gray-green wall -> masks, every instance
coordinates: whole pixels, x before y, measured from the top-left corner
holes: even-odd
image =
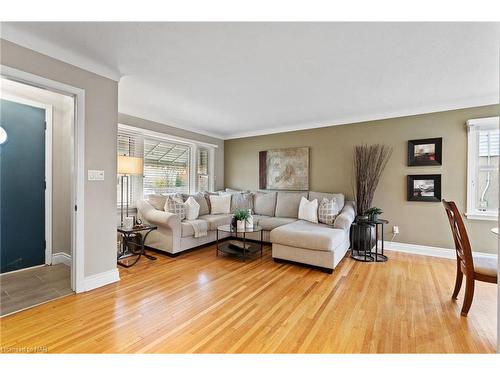
[[[461,212],[465,212],[466,202],[467,133],[465,123],[468,119],[495,116],[499,114],[500,106],[495,105],[359,123],[228,140],[225,141],[225,186],[229,187],[254,190],[258,189],[258,151],[279,148],[306,146],[310,147],[310,190],[326,192],[342,192],[349,198],[353,198],[353,176],[352,161],[354,145],[365,143],[382,143],[393,146],[393,154],[382,177],[374,198],[373,205],[380,207],[384,210],[383,217],[390,220],[389,233],[394,225],[400,226],[400,233],[393,241],[412,244],[450,248],[454,247],[448,222],[441,203],[411,202],[406,201],[406,175],[411,174],[442,174],[442,198],[456,201]],[[413,139],[428,138],[443,137],[443,166],[423,167],[407,167],[407,141]],[[474,251],[497,253],[497,238],[489,230],[497,225],[496,221],[465,220]]]

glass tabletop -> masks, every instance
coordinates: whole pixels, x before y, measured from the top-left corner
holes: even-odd
[[[238,229],[228,224],[229,225],[223,225],[218,227],[217,230],[227,232],[228,232],[249,233],[262,231],[264,229],[258,225],[254,225],[253,227],[245,227],[245,229]]]
[[[145,224],[140,224],[142,225],[137,225],[132,228],[126,228],[122,226],[118,226],[117,229],[118,232],[123,233],[131,233],[143,231],[148,230],[152,230],[157,229],[157,226]]]

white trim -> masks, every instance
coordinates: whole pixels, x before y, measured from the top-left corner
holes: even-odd
[[[477,166],[478,144],[478,131],[486,129],[498,129],[499,123],[499,117],[489,117],[485,118],[470,119],[466,121],[467,133],[467,196],[466,207],[467,207],[465,216],[470,220],[480,220],[497,221],[498,212],[494,211],[482,211],[476,208],[475,197],[475,189]]]
[[[90,276],[85,277],[84,282],[84,291],[88,291],[94,289],[116,282],[120,280],[119,273],[118,269],[116,268],[111,270]]]
[[[52,261],[51,259],[52,265],[58,264],[62,264],[61,263],[66,265],[69,267],[71,267],[72,263],[72,258],[69,254],[62,252],[52,253]]]
[[[51,105],[23,98],[16,95],[8,94],[0,92],[0,98],[29,106],[43,109],[45,113],[46,130],[45,131],[45,181],[46,185],[44,193],[45,197],[45,240],[46,244],[45,253],[45,264],[51,265],[52,261],[52,146],[53,140],[52,136],[53,132],[53,106]]]
[[[466,121],[466,125],[470,128],[479,127],[482,129],[498,129],[499,125],[499,116],[494,116],[496,117],[478,118],[474,119],[470,119]]]
[[[450,259],[456,259],[456,253],[455,249],[437,247],[404,243],[394,242],[388,241],[384,241],[384,250],[387,250],[399,252],[419,255],[436,257]],[[498,256],[496,254],[477,252],[473,252],[473,254],[478,256],[491,258],[495,258]],[[379,241],[379,249],[381,245],[381,241]]]
[[[209,152],[209,191],[215,191],[215,149],[210,147]]]
[[[85,127],[85,90],[16,69],[4,65],[0,65],[0,75],[12,80],[72,96],[75,98],[74,117],[75,115],[73,147],[74,153],[74,167],[72,201],[76,203],[78,209],[72,218],[72,251],[71,286],[74,291],[78,293],[84,291],[85,228],[84,204],[85,192]]]
[[[186,138],[177,136],[171,135],[167,133],[158,132],[136,126],[128,125],[122,123],[118,123],[118,128],[128,131],[137,133],[144,136],[149,136],[169,141],[187,144],[188,145],[197,145],[201,146],[206,147],[218,148],[218,145]]]
[[[96,74],[113,80],[118,82],[121,77],[121,73],[114,68],[105,65],[87,57],[74,52],[68,49],[58,46],[47,39],[43,39],[34,34],[27,33],[18,29],[14,25],[4,22],[2,25],[2,39],[4,39],[48,56]]]
[[[498,213],[489,211],[488,213],[480,211],[476,211],[475,213],[465,213],[466,218],[469,220],[474,220],[493,221],[498,221]]]

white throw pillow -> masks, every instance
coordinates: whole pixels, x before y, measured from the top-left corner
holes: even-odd
[[[200,205],[195,199],[194,197],[190,196],[184,203],[186,211],[186,220],[193,220],[197,219],[199,215]]]
[[[305,197],[301,197],[300,205],[299,206],[298,219],[300,220],[304,220],[315,223],[318,223],[318,213],[317,215],[318,207],[318,202],[316,198],[312,201],[308,201]]]
[[[211,195],[209,196],[211,207],[211,214],[229,214],[230,212],[231,198],[231,194],[224,194],[222,195]]]

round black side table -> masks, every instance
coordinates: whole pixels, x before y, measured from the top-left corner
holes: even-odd
[[[388,260],[387,256],[384,253],[384,225],[389,223],[389,221],[382,219],[378,219],[374,221],[356,221],[352,223],[351,238],[351,257],[357,261],[370,262],[384,262]],[[375,244],[373,244],[372,231],[374,230],[375,237]],[[379,242],[379,231],[380,233],[381,246],[379,247],[378,240]]]

